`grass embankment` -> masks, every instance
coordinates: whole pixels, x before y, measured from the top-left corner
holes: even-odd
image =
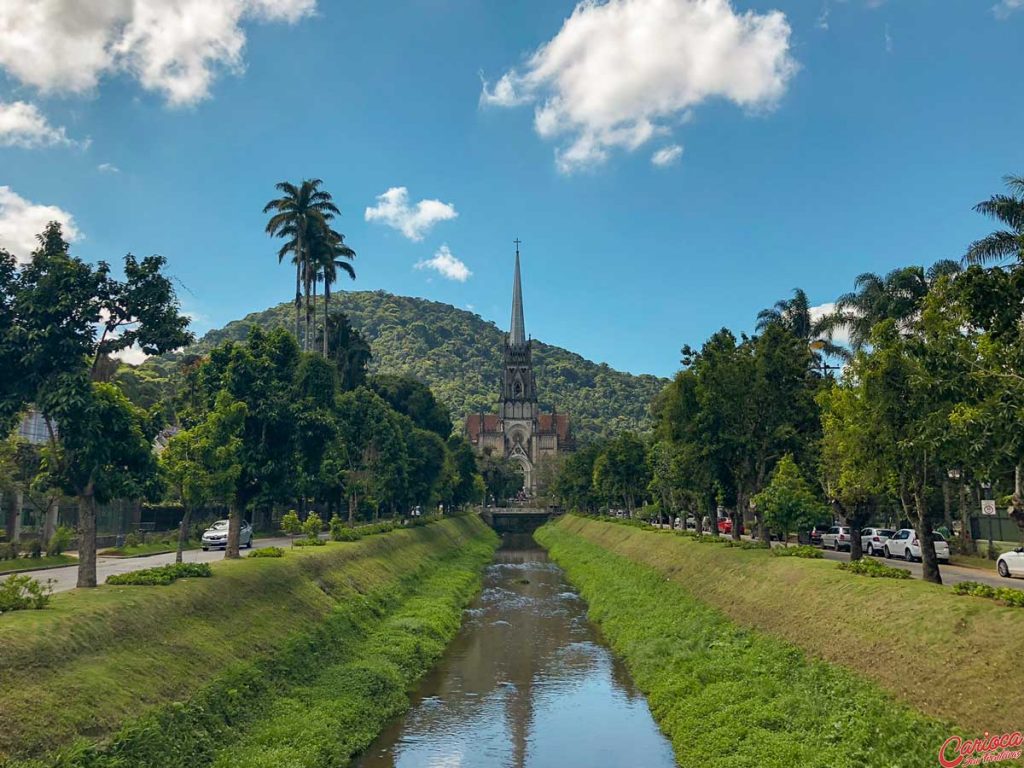
[[[654,568],[638,564],[576,534],[569,524],[544,527],[537,536],[588,602],[590,615],[617,653],[624,657],[637,685],[646,693],[653,714],[672,742],[679,765],[730,768],[740,766],[841,768],[847,766],[919,766],[931,764],[950,728],[896,702],[876,686],[835,665],[812,660],[790,644],[766,634],[739,627],[720,612],[704,604]]]
[[[77,564],[77,558],[62,554],[41,556],[37,558],[27,557],[5,560],[0,560],[0,574],[24,571],[31,571]]]
[[[197,766],[233,762],[232,752],[248,755],[243,765],[342,765],[352,751],[366,746],[384,723],[406,705],[406,686],[434,662],[459,625],[460,606],[472,596],[497,538],[474,516],[351,542],[293,551],[281,558],[251,558],[213,564],[213,579],[187,579],[162,587],[104,587],[55,595],[50,609],[6,615],[0,621],[0,711],[6,715],[0,733],[0,764],[88,766]]]
[[[816,658],[839,664],[880,686],[920,712],[978,733],[1020,729],[1020,713],[1024,712],[1024,669],[1018,661],[1024,632],[1024,610],[955,594],[951,590],[917,580],[873,579],[841,571],[834,562],[770,557],[768,553],[697,543],[671,533],[596,522],[570,516],[544,529],[539,538],[557,547],[578,538],[654,571],[679,586],[684,594],[720,611],[739,626],[760,630],[789,643]]]

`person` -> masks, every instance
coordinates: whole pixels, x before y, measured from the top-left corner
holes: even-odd
[[[680,519],[677,515],[674,520],[674,524],[673,527],[677,530],[681,530],[681,523]]]

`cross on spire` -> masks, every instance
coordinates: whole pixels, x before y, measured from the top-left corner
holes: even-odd
[[[519,245],[520,247],[522,241],[517,238],[513,241],[516,246],[516,253],[518,256],[519,252]]]

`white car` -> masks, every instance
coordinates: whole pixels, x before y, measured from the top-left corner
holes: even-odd
[[[850,550],[852,540],[850,527],[845,526],[831,526],[821,537],[821,546],[824,548],[830,548],[837,551],[844,549]]]
[[[921,555],[920,544],[916,532],[912,529],[900,529],[893,534],[884,545],[883,550],[886,558],[902,558],[908,561],[921,561]],[[950,558],[950,552],[948,544],[939,532],[932,532],[937,561],[948,563]]]
[[[1000,576],[1007,578],[1013,576],[1024,576],[1024,546],[1005,553],[1000,556],[997,561],[997,569]]]
[[[229,520],[218,520],[202,534],[201,545],[203,550],[222,548],[226,549],[229,525]],[[249,548],[253,546],[254,531],[250,523],[243,520],[239,533],[239,546]]]
[[[884,545],[894,533],[892,529],[876,528],[863,528],[861,532],[862,549],[864,553],[874,556],[882,556],[884,549]]]

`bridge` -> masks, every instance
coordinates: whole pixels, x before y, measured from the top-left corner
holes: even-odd
[[[538,528],[552,519],[562,514],[561,508],[555,507],[515,507],[489,507],[481,508],[480,513],[483,520],[498,533],[532,533]]]

